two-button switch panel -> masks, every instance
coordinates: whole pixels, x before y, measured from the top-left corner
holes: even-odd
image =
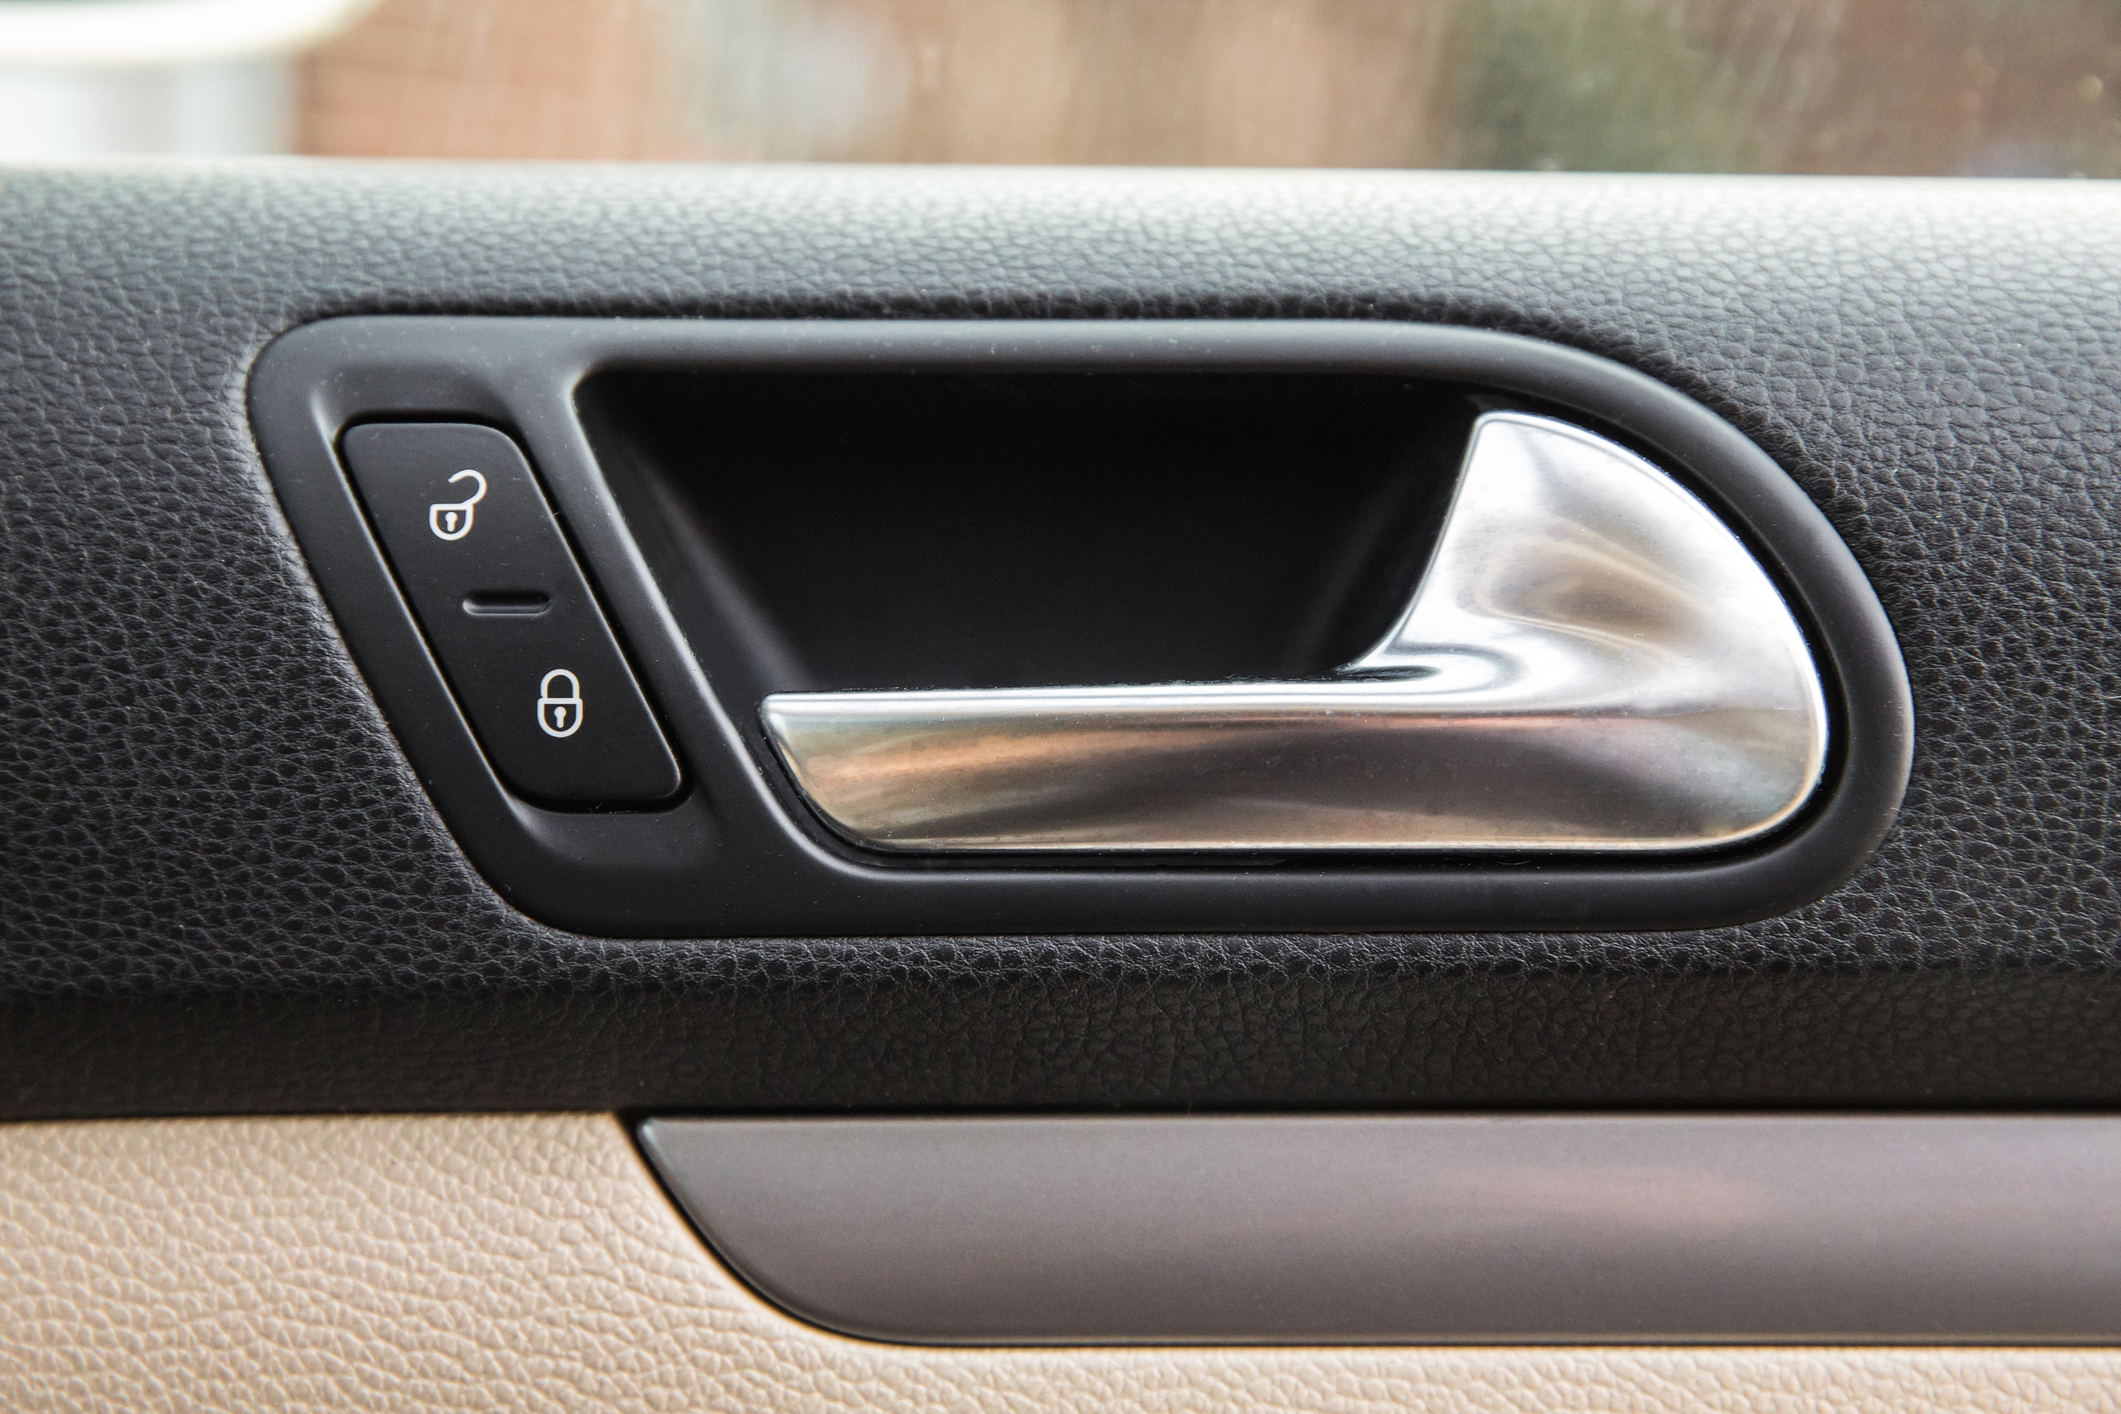
[[[359,425],[343,437],[344,457],[420,624],[498,774],[518,793],[535,800],[574,805],[647,802],[667,798],[680,788],[680,770],[526,460],[512,439],[490,427],[467,424],[400,423]]]

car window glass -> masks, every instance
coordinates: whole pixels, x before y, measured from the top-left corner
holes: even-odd
[[[2104,0],[70,0],[0,3],[0,157],[247,153],[469,158],[1081,163],[2050,176],[2121,176],[2121,7]]]

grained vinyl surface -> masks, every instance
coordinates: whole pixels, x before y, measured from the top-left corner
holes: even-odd
[[[859,1342],[792,1321],[735,1283],[670,1207],[617,1121],[603,1115],[114,1122],[0,1127],[0,1405],[16,1411],[601,1410],[941,1411],[1023,1409],[1171,1414],[1180,1410],[1485,1411],[1696,1411],[2109,1410],[2121,1406],[2121,1360],[2112,1350],[1939,1348],[1436,1348],[938,1349]]]
[[[749,1106],[2109,1099],[2121,1092],[2121,933],[2113,843],[2121,663],[2121,191],[2104,184],[1448,175],[373,166],[276,164],[12,171],[0,183],[0,1113],[23,1115],[349,1107]],[[246,368],[275,333],[323,315],[388,311],[706,316],[1322,316],[1446,321],[1546,336],[1659,375],[1753,435],[1824,508],[1872,579],[1907,651],[1919,724],[1912,786],[1896,830],[1850,886],[1788,918],[1708,933],[1647,936],[806,940],[617,945],[555,933],[514,914],[456,853],[352,669],[264,483],[242,413]]]

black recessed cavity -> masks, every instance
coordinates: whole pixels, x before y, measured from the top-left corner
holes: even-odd
[[[713,585],[711,594],[680,596],[695,643],[716,641],[727,621],[745,626],[716,681],[740,673],[752,692],[924,688],[990,688],[1321,677],[1351,660],[1385,633],[1404,609],[1434,537],[1476,408],[1462,390],[1423,380],[1302,374],[669,374],[613,370],[588,380],[579,401],[619,500],[664,585]]]
[[[1344,323],[911,323],[368,318],[327,321],[283,336],[257,364],[250,409],[272,480],[357,661],[456,838],[492,883],[526,913],[579,931],[624,936],[1120,931],[1678,928],[1738,922],[1815,899],[1853,872],[1888,825],[1906,779],[1912,724],[1904,670],[1877,598],[1827,522],[1781,470],[1727,424],[1658,382],[1609,362],[1524,338],[1451,328]],[[761,735],[759,705],[768,693],[1317,679],[1362,654],[1396,622],[1432,551],[1474,417],[1499,406],[1560,418],[1631,447],[1684,481],[1758,553],[1812,642],[1827,687],[1832,749],[1824,785],[1780,832],[1721,855],[1547,858],[1340,856],[891,858],[863,852],[818,823]],[[428,641],[456,633],[394,578],[339,451],[356,427],[409,423],[491,430],[518,445],[625,656],[608,683],[554,677],[543,657],[491,707],[484,679],[440,671]],[[552,808],[590,793],[518,790],[494,751],[507,731],[555,753],[552,722],[599,724],[628,667],[684,775],[677,794],[634,789],[624,810]],[[560,600],[536,577],[467,583],[450,594],[446,617],[469,633],[514,633],[546,655]],[[440,493],[418,488],[400,536],[426,553],[457,527]],[[477,504],[478,534],[503,523],[497,491]]]

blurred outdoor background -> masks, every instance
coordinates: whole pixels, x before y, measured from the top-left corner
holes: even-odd
[[[0,0],[0,155],[100,151],[285,151],[346,156],[1295,165],[1669,171],[2121,176],[2121,0],[367,0]],[[141,39],[141,16],[160,7],[224,20],[173,28],[184,42],[159,59]],[[20,38],[24,15],[46,24],[42,48]],[[97,16],[112,35],[108,54],[95,50]],[[256,17],[259,37],[242,39],[240,14]]]

